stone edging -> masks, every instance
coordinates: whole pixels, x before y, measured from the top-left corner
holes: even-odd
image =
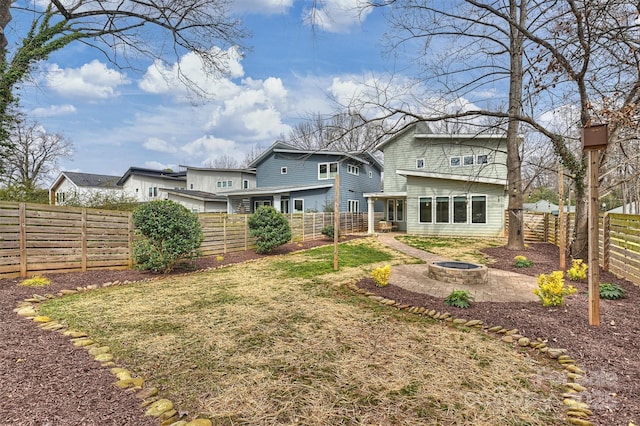
[[[68,329],[67,325],[37,314],[37,305],[41,302],[63,296],[100,288],[159,280],[166,277],[155,277],[138,281],[108,282],[101,285],[94,284],[72,290],[60,290],[57,295],[49,294],[42,295],[36,294],[19,303],[13,311],[19,316],[32,320],[40,329],[60,332],[70,338],[75,347],[84,347],[92,357],[104,367],[111,368],[111,373],[118,379],[114,385],[131,392],[135,392],[136,398],[142,400],[140,407],[146,409],[145,415],[157,417],[161,426],[212,426],[212,422],[207,419],[198,418],[190,421],[180,419],[177,411],[171,401],[158,395],[158,389],[154,387],[144,387],[144,378],[134,377],[130,371],[117,366],[108,346],[101,346],[89,338],[85,333]],[[506,329],[501,326],[486,326],[479,320],[452,317],[449,312],[441,312],[421,306],[402,304],[357,287],[357,280],[344,284],[349,289],[381,304],[448,323],[453,325],[479,329],[501,336],[501,341],[523,348],[529,347],[547,355],[551,359],[555,359],[565,372],[567,380],[563,397],[563,402],[567,409],[566,413],[568,422],[573,425],[582,426],[591,426],[594,424],[588,418],[594,414],[587,403],[577,400],[586,388],[578,383],[585,373],[567,353],[566,349],[548,347],[542,339],[538,338],[534,341],[518,333],[517,329]],[[178,275],[188,275],[230,266],[224,265]]]
[[[443,312],[421,306],[414,306],[406,304],[401,304],[391,299],[384,298],[357,286],[357,281],[345,283],[347,288],[356,293],[366,296],[382,305],[393,307],[418,315],[430,317],[435,320],[443,321],[454,326],[459,326],[484,330],[488,334],[495,334],[501,341],[522,348],[532,348],[558,362],[566,374],[565,391],[562,395],[566,411],[567,420],[570,424],[580,426],[590,426],[594,424],[588,419],[594,414],[587,403],[579,401],[581,392],[588,390],[578,382],[584,376],[584,371],[577,366],[575,361],[567,353],[567,349],[547,347],[546,341],[540,338],[533,340],[519,334],[518,329],[506,329],[499,325],[493,326],[486,325],[480,320],[452,317],[449,312]]]
[[[145,415],[157,418],[162,426],[212,426],[212,422],[208,419],[198,418],[188,421],[183,419],[184,416],[180,416],[172,401],[161,397],[156,387],[145,387],[145,382],[143,378],[134,376],[132,372],[124,368],[119,367],[114,361],[114,357],[109,346],[101,346],[90,338],[86,333],[69,329],[67,325],[53,320],[46,316],[38,315],[37,310],[38,304],[44,301],[68,295],[107,287],[154,281],[166,278],[161,276],[137,281],[121,281],[108,282],[101,285],[94,284],[83,287],[78,287],[74,290],[68,289],[61,290],[55,295],[50,293],[43,295],[35,294],[19,303],[13,311],[19,316],[31,320],[44,330],[59,332],[69,337],[74,346],[85,348],[94,359],[100,363],[102,367],[109,368],[117,380],[114,385],[128,392],[135,393],[135,397],[141,400],[139,407],[145,411]],[[224,265],[172,276],[188,275],[197,272],[203,272],[228,266]]]

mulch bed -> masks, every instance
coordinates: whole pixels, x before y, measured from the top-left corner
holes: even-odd
[[[95,272],[50,274],[53,284],[44,288],[27,288],[16,285],[20,279],[0,279],[0,342],[0,425],[157,425],[157,421],[144,416],[134,396],[113,386],[114,376],[90,357],[84,349],[73,347],[67,338],[58,333],[41,330],[29,321],[18,317],[12,310],[19,301],[36,293],[56,293],[62,289],[114,281],[136,281],[156,275],[136,270]],[[519,329],[526,337],[548,339],[548,346],[567,349],[569,353],[587,373],[581,383],[588,388],[583,397],[594,411],[593,423],[603,425],[628,425],[630,421],[640,422],[640,353],[636,336],[639,329],[637,322],[640,317],[640,288],[605,271],[601,271],[601,282],[617,283],[626,290],[628,298],[617,301],[600,301],[601,325],[596,327],[588,325],[587,282],[571,282],[580,291],[567,299],[565,305],[557,308],[545,308],[539,303],[473,303],[471,308],[465,310],[444,306],[442,299],[408,291],[392,285],[377,288],[369,277],[358,283],[363,288],[402,303],[448,311],[454,316],[481,320],[486,324]],[[527,249],[515,253],[502,247],[487,249],[486,253],[496,260],[492,267],[514,271],[533,276],[559,269],[557,247],[547,244],[531,244]],[[203,269],[265,257],[252,251],[225,254],[222,260],[212,257],[198,259],[194,269]],[[332,243],[328,239],[283,245],[274,252],[280,254]],[[525,256],[535,263],[531,268],[514,268],[513,258],[516,254]]]

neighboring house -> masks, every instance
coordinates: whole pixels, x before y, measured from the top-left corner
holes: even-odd
[[[63,171],[59,175],[54,181],[49,189],[49,202],[53,205],[64,205],[72,201],[78,201],[82,203],[98,193],[118,195],[122,194],[122,188],[116,185],[120,178],[119,176],[104,175]]]
[[[608,210],[607,213],[617,213],[632,214],[636,215],[639,211],[637,203],[627,203],[626,205],[617,207],[613,209]]]
[[[162,199],[168,199],[168,194],[166,189],[186,189],[186,171],[174,172],[163,170],[158,170],[136,167],[130,167],[118,181],[117,185],[121,187],[127,197],[135,198],[139,202],[144,202]]]
[[[282,142],[275,142],[248,166],[256,170],[256,188],[227,191],[225,194],[229,197],[228,213],[253,213],[258,206],[269,205],[284,213],[333,211],[335,200],[334,184],[336,175],[340,175],[339,201],[340,211],[359,212],[367,212],[367,205],[363,193],[381,190],[382,165],[374,156],[366,152],[357,153],[322,150],[304,150]]]
[[[248,189],[256,187],[256,171],[249,169],[236,169],[202,168],[187,166],[179,166],[186,169],[186,188],[172,189],[164,189],[168,195],[168,199],[175,201],[183,205],[193,212],[227,212],[227,197],[223,192],[236,189]]]
[[[376,200],[385,202],[385,219],[393,224],[400,230],[417,235],[479,236],[502,236],[504,231],[504,213],[508,203],[507,194],[506,137],[502,135],[453,135],[433,134],[425,123],[417,123],[412,125],[380,144],[377,148],[384,153],[384,192],[366,193],[370,207]],[[369,233],[373,233],[375,228],[373,215],[369,213]]]
[[[559,207],[558,205],[547,200],[540,200],[534,203],[523,203],[523,209],[526,211],[534,212],[551,213],[557,215],[559,212]],[[575,212],[575,206],[566,206],[565,204],[564,209],[565,212]]]

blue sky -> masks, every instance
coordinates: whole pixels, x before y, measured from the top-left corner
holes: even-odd
[[[253,146],[267,147],[299,121],[312,113],[330,113],[336,106],[331,99],[348,99],[362,82],[393,70],[396,64],[384,57],[382,45],[385,22],[379,10],[360,17],[344,12],[354,7],[358,0],[334,0],[318,3],[336,17],[313,29],[304,22],[304,13],[313,3],[306,1],[243,0],[236,3],[245,25],[254,34],[244,42],[252,48],[231,64],[229,77],[213,80],[195,71],[190,76],[206,85],[216,95],[208,100],[195,103],[184,98],[185,89],[171,78],[175,63],[154,64],[150,61],[141,64],[142,72],[118,69],[97,52],[80,43],[73,44],[54,54],[41,66],[22,90],[22,107],[32,119],[38,120],[47,131],[63,133],[74,145],[74,158],[61,160],[59,169],[91,173],[121,175],[131,166],[178,169],[178,165],[202,166],[223,154],[241,161]],[[183,70],[197,70],[195,58],[188,53],[179,58]]]

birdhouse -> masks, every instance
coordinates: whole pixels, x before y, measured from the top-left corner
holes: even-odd
[[[608,129],[607,124],[601,124],[597,125],[593,125],[582,128],[582,134],[583,150],[593,150],[606,149],[608,142]]]

